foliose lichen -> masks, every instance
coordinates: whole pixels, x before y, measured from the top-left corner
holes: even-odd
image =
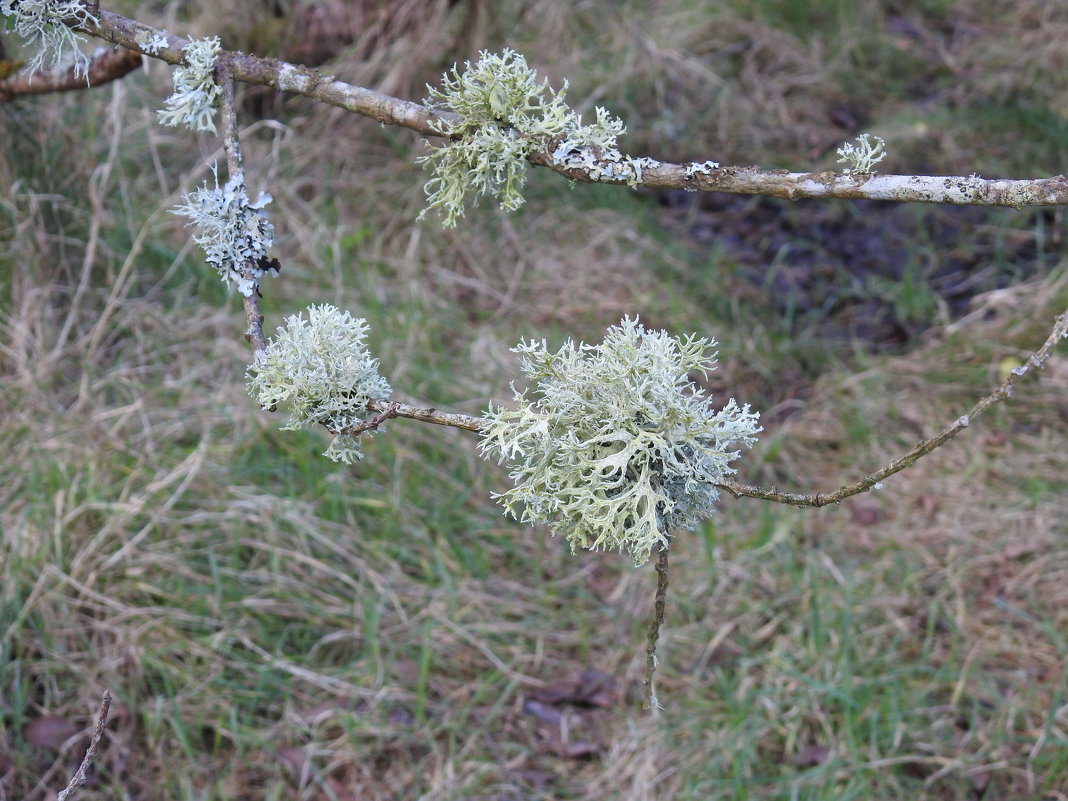
[[[392,388],[378,371],[379,361],[369,354],[364,340],[369,330],[367,322],[329,304],[308,306],[308,320],[300,315],[290,316],[247,370],[247,389],[262,407],[270,409],[285,405],[291,416],[281,430],[295,430],[317,425],[324,425],[334,436],[324,455],[333,460],[349,464],[362,458],[358,435],[340,433],[372,418],[367,405],[372,400],[387,400]]]
[[[217,174],[214,168],[215,187],[211,188],[206,184],[185,196],[185,202],[172,209],[172,213],[190,218],[188,225],[196,227],[193,239],[204,250],[206,262],[216,269],[225,283],[235,282],[240,293],[249,297],[258,290],[258,279],[266,274],[279,272],[277,262],[266,258],[267,251],[274,242],[274,229],[262,208],[273,199],[262,191],[255,202],[250,202],[241,174],[233,175],[223,187],[219,187]]]
[[[0,0],[0,15],[10,18],[15,34],[24,39],[33,54],[26,67],[31,71],[43,67],[47,58],[50,68],[56,68],[69,58],[73,59],[75,75],[87,77],[89,62],[87,56],[79,50],[78,46],[82,39],[70,26],[96,25],[99,19],[91,13],[91,6],[78,0]]]
[[[184,126],[195,131],[216,131],[213,117],[216,103],[222,91],[214,78],[215,61],[222,44],[217,36],[201,39],[193,39],[182,49],[186,53],[185,66],[175,68],[173,75],[174,93],[165,100],[165,108],[157,112],[160,123],[171,126]]]
[[[521,342],[516,348],[534,400],[515,390],[513,409],[490,406],[480,446],[484,455],[509,464],[514,488],[497,496],[509,515],[524,522],[543,523],[566,538],[573,549],[617,549],[629,553],[637,565],[647,561],[652,550],[666,546],[672,528],[691,529],[711,514],[718,494],[715,484],[734,471],[729,464],[739,456],[739,448],[752,446],[760,429],[757,413],[731,399],[719,412],[710,409],[708,395],[690,379],[690,374],[715,369],[714,341],[690,336],[684,339],[644,328],[637,319],[624,318],[598,345],[566,343],[555,353],[549,352],[544,341]]]
[[[552,138],[563,135],[567,152],[590,148],[611,149],[625,128],[620,120],[611,118],[604,109],[596,108],[596,122],[584,127],[579,116],[565,104],[567,84],[557,93],[528,66],[523,56],[507,48],[500,55],[483,51],[475,65],[467,61],[462,72],[455,68],[444,76],[441,90],[428,86],[430,95],[423,103],[429,108],[452,112],[460,116],[459,122],[438,126],[441,133],[451,139],[419,159],[434,175],[426,182],[427,206],[419,217],[423,217],[432,209],[441,209],[443,227],[453,227],[464,213],[466,199],[470,192],[475,203],[485,194],[495,198],[504,211],[513,211],[524,203],[522,192],[526,179],[527,157],[537,150],[544,149]]]
[[[836,150],[839,156],[838,163],[846,164],[842,171],[847,174],[866,174],[875,172],[872,168],[886,157],[885,142],[880,136],[871,137],[866,133],[862,133],[856,139],[857,145],[848,142]],[[872,137],[875,141],[871,141]]]

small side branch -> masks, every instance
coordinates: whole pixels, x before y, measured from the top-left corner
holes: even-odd
[[[112,697],[108,690],[104,690],[102,697],[102,702],[98,713],[93,735],[89,746],[78,769],[65,789],[58,794],[55,801],[67,801],[74,798],[78,789],[86,783],[86,775],[95,758],[99,744],[108,721]]]
[[[654,613],[648,629],[646,650],[647,659],[643,682],[643,709],[650,710],[659,707],[653,684],[654,676],[658,662],[656,655],[656,646],[664,619],[669,578],[668,565],[670,538],[660,550],[655,568],[657,575],[657,586],[654,605]]]
[[[1068,311],[1056,318],[1055,324],[1042,347],[1031,355],[1024,365],[1013,370],[996,390],[973,405],[970,410],[934,436],[919,443],[904,455],[858,481],[828,493],[803,494],[782,492],[775,488],[763,488],[746,485],[730,480],[719,483],[718,487],[736,497],[744,496],[799,506],[818,507],[839,503],[844,499],[871,489],[883,480],[913,464],[921,458],[949,441],[970,425],[972,421],[996,404],[1011,397],[1015,385],[1034,370],[1042,367],[1060,341],[1068,337]]]
[[[110,49],[103,49],[90,57],[87,76],[79,73],[73,65],[65,69],[42,69],[30,72],[19,72],[6,79],[0,81],[0,103],[7,103],[19,96],[81,90],[105,84],[120,78],[141,66],[143,62],[141,53],[118,46]]]
[[[871,489],[883,480],[913,464],[921,458],[953,439],[975,419],[996,404],[1011,397],[1015,386],[1034,370],[1043,366],[1061,340],[1068,338],[1068,312],[1056,317],[1055,324],[1043,345],[1031,355],[1023,366],[1016,368],[994,392],[975,403],[967,413],[930,438],[920,442],[905,454],[859,480],[829,492],[806,494],[781,491],[774,487],[766,488],[743,484],[733,480],[722,481],[715,486],[735,497],[747,497],[804,507],[820,507],[839,503],[843,500]],[[469,415],[445,413],[433,408],[421,408],[398,402],[382,401],[371,401],[367,407],[384,415],[379,422],[392,417],[400,417],[477,432],[482,431],[487,424],[483,418]]]
[[[401,417],[444,426],[448,426],[476,432],[480,432],[486,426],[486,421],[482,418],[469,415],[441,412],[434,408],[421,408],[398,402],[384,401],[372,401],[367,405],[371,410],[385,413],[391,410],[390,417]]]
[[[388,420],[398,416],[398,410],[401,405],[397,402],[389,402],[386,409],[373,418],[358,425],[344,430],[340,433],[357,436],[367,431],[374,431],[383,423]]]
[[[238,176],[239,183],[244,184],[243,164],[236,113],[234,83],[229,64],[225,59],[221,59],[217,71],[217,79],[222,87],[222,101],[221,114],[224,147],[227,159],[228,175],[231,180]],[[259,293],[254,271],[255,265],[250,262],[242,265],[243,278],[253,283],[253,290],[246,295],[242,293],[245,315],[247,324],[246,337],[252,346],[255,355],[262,352],[267,348],[263,329],[264,318],[258,305]]]

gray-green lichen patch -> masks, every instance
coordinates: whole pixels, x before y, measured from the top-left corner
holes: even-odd
[[[625,130],[622,122],[598,107],[594,124],[583,126],[580,117],[565,104],[567,84],[557,93],[528,66],[523,56],[507,48],[500,55],[483,51],[475,64],[467,62],[462,72],[455,68],[444,76],[441,90],[429,86],[430,96],[424,103],[429,108],[459,114],[459,121],[441,124],[439,131],[450,139],[419,160],[434,174],[426,183],[427,207],[419,217],[436,208],[443,214],[442,225],[451,228],[464,213],[468,197],[476,203],[484,194],[496,199],[503,210],[511,211],[522,205],[529,156],[559,138],[555,152],[568,159],[573,152],[575,158],[599,171],[602,179],[638,183],[643,164],[621,156],[615,160],[602,158],[615,148],[616,138]]]
[[[362,458],[358,435],[343,433],[373,417],[367,407],[371,400],[386,400],[391,392],[390,384],[378,373],[379,361],[370,355],[364,341],[369,327],[364,319],[357,318],[328,304],[308,307],[308,320],[299,315],[290,316],[247,371],[247,389],[263,408],[289,407],[290,421],[281,430],[293,430],[321,424],[335,434],[324,455],[335,461],[350,463]]]
[[[760,429],[757,414],[731,400],[719,411],[711,411],[707,395],[689,379],[691,373],[715,369],[714,341],[692,336],[682,339],[644,328],[636,319],[624,318],[597,346],[567,341],[555,354],[548,351],[545,342],[521,342],[517,348],[533,400],[517,390],[514,409],[490,407],[481,445],[484,454],[509,464],[514,488],[498,496],[509,514],[525,522],[545,523],[566,538],[572,548],[615,549],[628,552],[638,565],[647,561],[652,550],[666,546],[672,528],[692,528],[711,514],[718,494],[715,484],[734,471],[729,464],[739,456],[739,448],[752,446]]]

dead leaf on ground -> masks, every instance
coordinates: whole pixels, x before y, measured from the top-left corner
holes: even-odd
[[[564,703],[602,708],[607,708],[613,705],[618,698],[616,683],[609,675],[595,669],[583,670],[575,679],[557,682],[535,690],[530,693],[529,698],[540,703],[554,705]]]
[[[812,767],[823,764],[827,761],[831,753],[831,747],[824,745],[811,744],[801,749],[792,759],[793,764],[799,767]]]
[[[604,672],[589,668],[573,678],[547,685],[531,692],[523,704],[523,711],[537,719],[537,732],[542,739],[541,748],[561,757],[580,758],[599,754],[604,748],[605,710],[619,700],[616,682]]]
[[[81,729],[66,719],[54,716],[45,716],[29,722],[23,727],[23,736],[25,740],[35,745],[56,750],[60,748],[62,744],[79,733]]]

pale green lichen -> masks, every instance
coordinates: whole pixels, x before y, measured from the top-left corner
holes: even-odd
[[[67,58],[73,58],[75,76],[88,76],[89,59],[77,48],[82,39],[70,26],[83,27],[98,24],[98,18],[92,14],[90,5],[79,0],[0,0],[0,15],[9,18],[16,34],[26,40],[27,45],[33,54],[27,66],[30,71],[43,67],[47,58],[51,69],[61,66]]]
[[[160,123],[171,126],[184,126],[195,131],[217,131],[213,118],[216,103],[221,93],[221,87],[215,82],[214,75],[215,61],[222,44],[217,36],[201,39],[193,39],[182,48],[186,54],[185,65],[175,69],[173,75],[174,93],[165,100],[165,108],[157,112]]]
[[[334,436],[324,455],[335,461],[351,463],[362,458],[358,434],[342,433],[372,418],[367,405],[372,400],[387,400],[392,391],[389,384],[378,372],[379,362],[370,355],[364,341],[369,328],[364,318],[355,318],[331,305],[308,306],[308,320],[299,315],[290,316],[248,370],[247,390],[263,408],[274,409],[280,405],[288,407],[290,418],[281,430],[294,430],[317,425],[324,425]]]
[[[267,259],[266,255],[274,240],[274,229],[262,208],[273,199],[270,195],[261,192],[255,202],[249,201],[242,174],[232,176],[222,188],[218,183],[218,177],[213,167],[215,185],[213,189],[206,184],[185,196],[185,202],[174,208],[171,212],[191,219],[190,225],[195,227],[194,240],[204,250],[206,262],[216,269],[225,283],[235,283],[240,293],[248,297],[258,290],[258,279],[264,275],[278,272],[277,262]]]
[[[548,351],[544,341],[519,343],[522,369],[532,383],[533,402],[517,390],[514,409],[489,408],[481,446],[484,455],[509,463],[514,488],[498,496],[508,514],[525,522],[543,523],[565,536],[572,548],[617,549],[630,553],[637,565],[647,561],[653,549],[666,547],[671,529],[691,529],[711,514],[718,495],[716,483],[735,471],[729,465],[739,455],[739,447],[752,445],[760,429],[757,414],[731,400],[719,411],[710,410],[708,395],[690,379],[690,372],[704,373],[715,368],[714,341],[691,336],[684,339],[645,329],[637,319],[624,318],[597,346],[567,342],[555,354]]]
[[[873,167],[886,157],[885,142],[881,137],[875,136],[873,142],[869,134],[863,133],[857,137],[857,145],[848,142],[836,151],[839,156],[838,162],[847,165],[842,170],[847,174],[863,174],[874,173]]]
[[[419,159],[434,174],[425,184],[428,203],[420,218],[432,209],[441,209],[444,227],[453,227],[464,213],[466,200],[470,193],[475,203],[485,194],[497,199],[501,208],[510,212],[523,204],[522,190],[526,181],[527,157],[537,150],[544,149],[554,137],[563,136],[570,148],[611,148],[625,129],[620,120],[611,118],[604,109],[596,109],[597,121],[586,127],[564,101],[567,84],[557,93],[528,66],[523,56],[507,48],[499,55],[483,51],[475,65],[467,61],[462,72],[455,68],[443,77],[442,89],[430,87],[426,107],[458,114],[458,122],[440,126],[441,133],[451,139]]]

